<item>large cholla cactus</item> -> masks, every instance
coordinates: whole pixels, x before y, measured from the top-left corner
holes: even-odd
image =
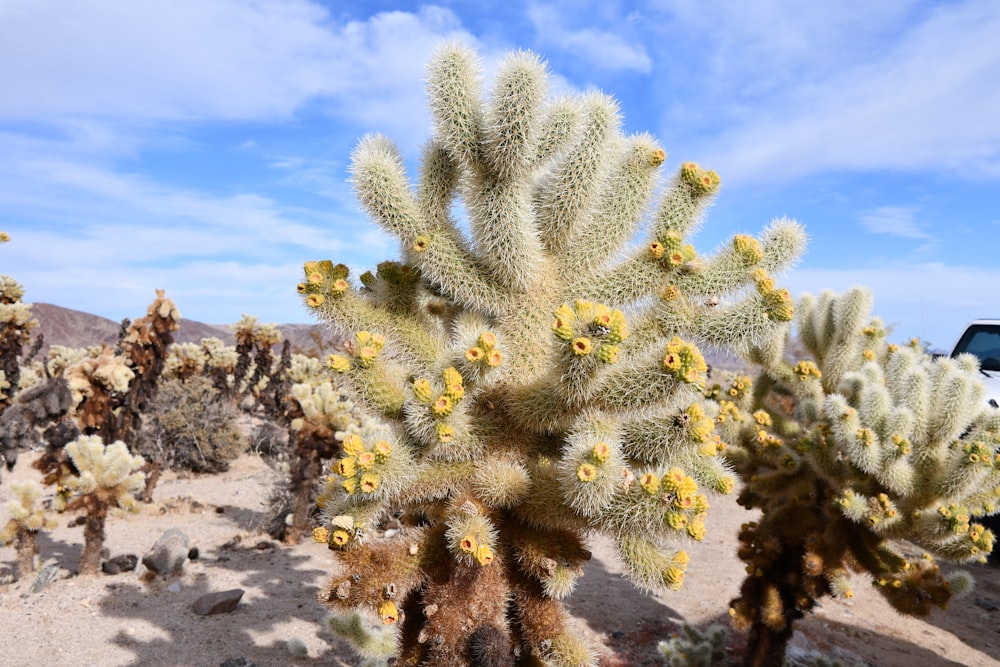
[[[458,45],[440,49],[429,68],[429,93],[437,131],[424,153],[420,184],[412,191],[401,158],[388,138],[368,135],[353,154],[353,182],[361,204],[377,223],[400,240],[405,263],[385,262],[353,284],[344,265],[309,261],[299,291],[308,307],[348,339],[344,352],[327,361],[358,403],[383,424],[347,438],[322,500],[325,536],[342,566],[320,598],[340,611],[371,610],[387,624],[400,620],[398,665],[593,664],[592,650],[572,635],[560,599],[570,593],[589,554],[585,541],[592,530],[612,538],[633,580],[644,589],[678,588],[688,559],[677,540],[703,538],[709,492],[730,492],[735,481],[718,456],[713,424],[702,408],[706,361],[692,341],[746,349],[791,319],[791,299],[769,278],[799,257],[805,237],[797,223],[779,220],[758,239],[740,235],[713,256],[701,257],[687,241],[719,186],[719,176],[688,162],[657,192],[664,152],[649,135],[622,136],[616,102],[599,93],[546,100],[547,71],[532,53],[514,53],[501,63],[490,96],[483,98],[475,55]],[[377,538],[380,519],[398,516],[402,531]],[[462,201],[469,234],[452,213]]]
[[[20,367],[23,348],[31,340],[31,330],[38,325],[31,312],[31,305],[21,302],[24,292],[23,287],[9,276],[0,275],[0,412],[10,405],[19,386]]]
[[[104,529],[109,510],[116,506],[128,511],[135,511],[139,508],[134,494],[145,487],[145,474],[139,471],[145,463],[142,457],[131,455],[126,445],[118,441],[106,446],[98,436],[81,436],[76,440],[66,445],[66,450],[77,472],[62,479],[58,499],[62,501],[58,509],[70,511],[81,510],[85,512],[85,543],[79,567],[79,574],[95,574],[99,571],[101,556],[105,535]]]
[[[751,392],[747,376],[717,390],[717,423],[724,438],[733,445],[726,452],[745,482],[738,501],[747,508],[763,510],[760,520],[742,526],[740,555],[750,572],[731,611],[736,627],[751,630],[745,665],[781,665],[794,620],[811,611],[821,596],[850,597],[849,571],[870,573],[876,588],[899,612],[923,616],[969,587],[966,575],[946,577],[932,557],[955,562],[985,561],[995,537],[972,517],[995,513],[1000,505],[1000,411],[985,405],[983,384],[977,378],[978,360],[970,356],[932,359],[915,346],[887,345],[881,321],[870,318],[871,294],[860,287],[838,297],[826,291],[817,298],[805,295],[797,306],[798,337],[807,354],[785,350],[785,339],[777,338],[751,355],[765,370]],[[904,538],[927,550],[927,557],[912,559],[895,550],[889,540]]]

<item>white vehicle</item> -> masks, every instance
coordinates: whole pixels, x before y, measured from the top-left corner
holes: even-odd
[[[954,357],[962,353],[971,353],[980,359],[980,371],[987,389],[987,402],[994,407],[1000,406],[1000,319],[980,319],[972,322],[968,325],[951,351],[950,356]]]

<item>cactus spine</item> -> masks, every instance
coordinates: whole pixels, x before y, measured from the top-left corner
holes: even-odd
[[[747,377],[716,389],[713,403],[718,429],[733,446],[725,451],[744,483],[738,500],[744,507],[763,511],[760,519],[742,526],[740,555],[750,572],[730,610],[737,628],[751,631],[745,665],[781,664],[794,621],[809,612],[822,596],[851,597],[848,571],[869,573],[877,590],[901,613],[925,616],[968,588],[968,575],[945,576],[934,558],[955,562],[983,561],[993,547],[994,535],[972,519],[997,512],[1000,486],[1000,411],[986,406],[976,358],[933,359],[916,348],[887,344],[883,324],[870,316],[872,297],[866,289],[857,288],[843,294],[804,295],[797,306],[798,348],[777,337],[751,354],[764,370],[752,391]],[[892,546],[891,539],[906,539],[928,551],[924,558],[908,558]]]
[[[307,262],[299,292],[308,308],[348,338],[342,354],[331,355],[327,363],[360,406],[381,423],[344,441],[344,455],[333,467],[321,503],[323,524],[314,535],[332,548],[343,568],[321,595],[322,602],[343,613],[366,609],[387,624],[400,623],[397,665],[468,665],[498,658],[506,664],[591,665],[595,656],[570,632],[560,599],[571,593],[587,559],[586,536],[596,530],[611,537],[636,584],[647,589],[674,589],[682,584],[688,555],[677,544],[704,536],[709,493],[732,491],[734,478],[716,455],[720,443],[702,407],[706,363],[691,339],[746,349],[784,327],[791,316],[790,298],[769,277],[797,259],[806,241],[799,225],[778,220],[759,238],[740,236],[714,256],[701,257],[687,241],[719,187],[719,176],[688,162],[662,187],[657,175],[666,154],[649,135],[623,136],[616,102],[599,93],[547,101],[547,69],[532,53],[516,52],[502,61],[488,97],[481,91],[476,55],[461,45],[441,47],[429,65],[429,94],[436,132],[424,151],[419,184],[412,190],[398,149],[384,136],[365,136],[353,154],[351,175],[360,203],[377,224],[401,240],[402,262],[385,262],[353,283],[345,266],[326,261]],[[392,514],[404,524],[400,533],[377,540],[379,521]],[[468,234],[452,215],[456,202],[464,204]]]

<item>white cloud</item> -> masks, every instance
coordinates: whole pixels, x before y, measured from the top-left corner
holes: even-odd
[[[536,30],[539,43],[544,46],[563,51],[598,68],[608,70],[630,70],[647,73],[652,69],[652,60],[642,45],[625,37],[614,31],[591,28],[569,29],[565,24],[565,18],[575,12],[564,7],[560,9],[532,2],[528,8],[528,15]]]
[[[884,206],[862,212],[859,219],[869,233],[887,235],[913,239],[930,239],[930,235],[922,229],[916,219],[916,215],[919,210],[914,207],[890,206]]]
[[[731,178],[743,181],[776,181],[829,170],[924,170],[959,173],[963,178],[1000,178],[1000,88],[1000,50],[994,46],[1000,30],[1000,5],[990,2],[945,3],[923,13],[914,12],[908,23],[891,14],[886,22],[878,23],[881,35],[868,31],[859,36],[835,29],[836,43],[818,36],[815,32],[823,23],[792,24],[792,34],[819,40],[814,46],[825,62],[805,52],[810,43],[778,49],[769,59],[766,51],[749,49],[735,78],[759,74],[767,94],[759,97],[748,96],[739,112],[732,112],[732,129],[711,138],[705,149],[714,164]],[[788,79],[772,69],[785,62],[798,79]],[[875,52],[872,45],[893,44],[886,52]],[[802,52],[806,59],[801,63],[787,59]],[[856,13],[867,21],[868,9]],[[760,63],[752,59],[763,52]]]

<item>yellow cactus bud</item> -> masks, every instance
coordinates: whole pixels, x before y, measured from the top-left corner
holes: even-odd
[[[389,458],[392,452],[392,446],[387,440],[378,440],[374,446],[374,451],[378,462],[383,463]]]
[[[339,529],[334,531],[330,541],[332,545],[339,547],[345,546],[350,540],[350,534],[347,530]]]
[[[487,356],[486,362],[488,367],[494,368],[500,366],[502,362],[503,358],[501,352],[497,350],[491,350]]]
[[[335,297],[343,294],[349,289],[349,285],[347,281],[343,279],[338,279],[332,282],[331,291]]]
[[[330,536],[329,530],[325,527],[320,526],[313,529],[312,534],[312,539],[317,543],[327,543]]]
[[[374,452],[370,451],[364,451],[357,456],[357,464],[362,470],[369,471],[374,467],[376,457]]]
[[[602,441],[595,444],[592,450],[592,458],[600,463],[604,463],[609,459],[611,452],[610,448],[607,443]]]
[[[344,479],[341,483],[341,485],[348,494],[352,494],[356,490],[357,486],[357,480],[353,477]]]
[[[593,464],[587,463],[582,463],[577,470],[577,476],[579,480],[586,483],[594,480],[597,475],[597,469]]]
[[[325,297],[321,294],[309,294],[306,299],[306,303],[309,307],[316,308],[322,305],[325,301]]]
[[[485,352],[481,347],[476,346],[468,349],[464,355],[466,360],[471,363],[476,363],[482,360],[485,356]]]
[[[429,245],[431,240],[428,235],[418,235],[414,241],[412,248],[414,252],[421,253],[425,251]]]
[[[616,345],[603,344],[598,349],[598,358],[603,362],[609,364],[614,364],[618,362],[620,358],[620,348]]]
[[[424,378],[419,378],[414,381],[412,386],[415,397],[420,401],[426,403],[431,401],[433,396],[433,389],[428,379]]]
[[[649,159],[650,166],[654,167],[658,167],[665,161],[666,157],[666,153],[662,148],[658,148],[651,151]]]
[[[663,244],[658,241],[652,241],[648,247],[648,251],[651,257],[655,259],[660,259],[664,257],[666,250]]]

